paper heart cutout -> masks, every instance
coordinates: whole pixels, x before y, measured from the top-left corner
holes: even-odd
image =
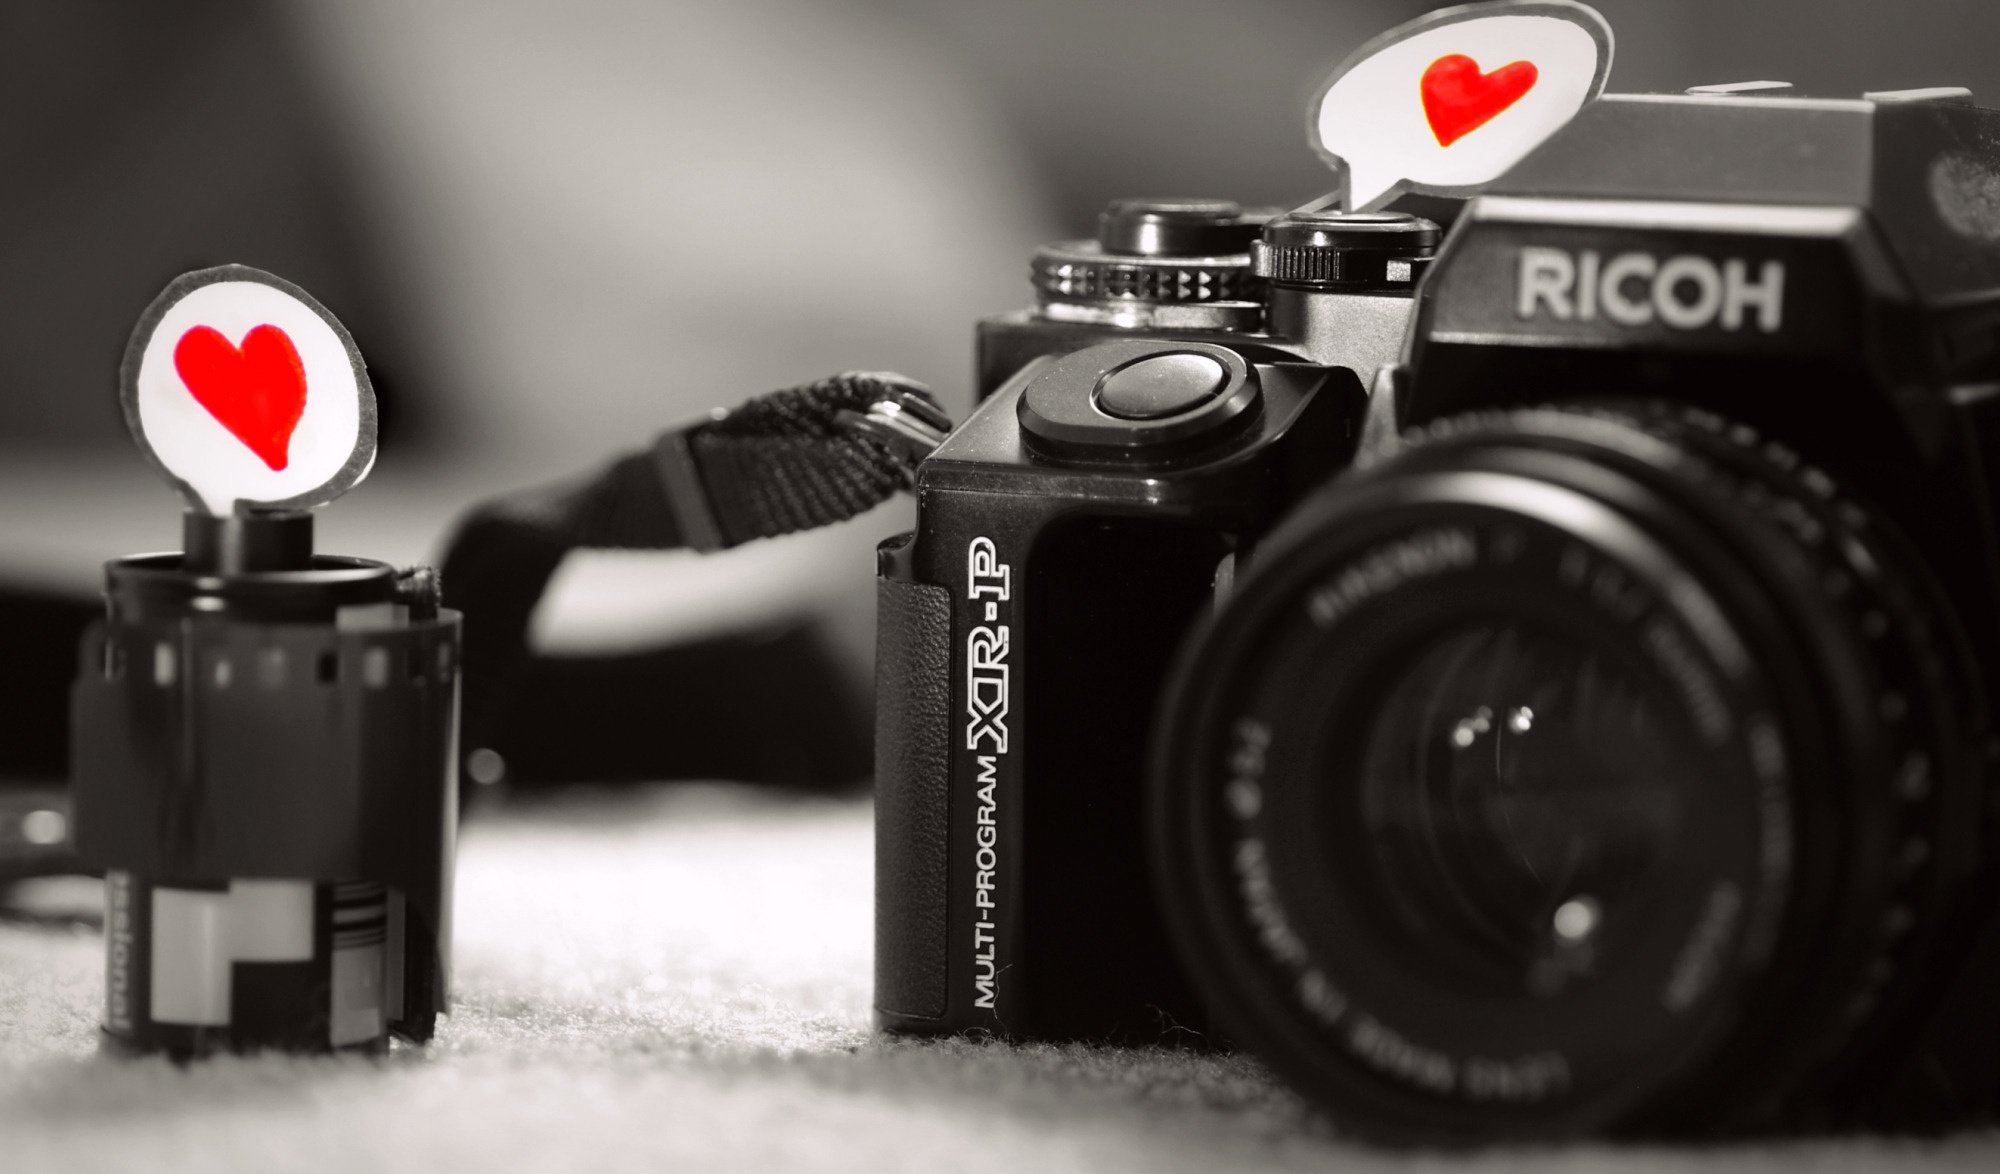
[[[1517,60],[1484,74],[1474,59],[1464,54],[1448,54],[1433,61],[1425,70],[1420,81],[1421,102],[1427,119],[1440,147],[1448,147],[1519,101],[1536,83],[1539,71],[1532,61]]]
[[[175,369],[195,400],[274,472],[288,466],[290,440],[305,408],[307,388],[303,363],[290,337],[279,327],[267,324],[254,327],[244,337],[240,348],[210,326],[195,326],[184,333],[174,348]]]

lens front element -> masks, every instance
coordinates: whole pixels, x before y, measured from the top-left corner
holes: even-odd
[[[1332,758],[1326,769],[1354,781],[1358,810],[1339,812],[1326,829],[1330,859],[1363,860],[1370,875],[1358,879],[1383,895],[1384,928],[1443,975],[1460,979],[1468,998],[1501,991],[1548,998],[1601,973],[1603,945],[1640,921],[1648,887],[1682,843],[1687,797],[1697,792],[1702,764],[1693,733],[1665,691],[1650,687],[1643,666],[1561,630],[1500,619],[1471,621],[1444,632],[1387,676],[1380,706],[1366,723],[1358,757]]]

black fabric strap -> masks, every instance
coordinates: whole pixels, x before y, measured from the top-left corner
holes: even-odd
[[[443,601],[466,615],[463,655],[465,752],[485,746],[526,660],[528,623],[551,577],[568,551],[579,548],[713,549],[826,525],[858,515],[911,484],[916,465],[951,427],[925,387],[896,374],[855,372],[770,394],[663,434],[649,449],[620,457],[593,474],[502,497],[477,506],[460,520],[441,562]]]
[[[909,485],[919,453],[887,444],[881,434],[861,426],[873,410],[929,408],[940,439],[950,426],[926,388],[896,375],[848,372],[805,386],[760,397],[685,433],[724,546],[826,525],[858,515]]]

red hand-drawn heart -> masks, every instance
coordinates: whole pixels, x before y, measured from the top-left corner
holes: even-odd
[[[1521,99],[1536,83],[1539,69],[1530,61],[1515,61],[1483,74],[1474,58],[1461,54],[1450,54],[1434,60],[1423,73],[1420,84],[1421,102],[1430,126],[1440,146],[1447,147],[1483,125]]]
[[[175,369],[194,398],[221,424],[274,471],[285,469],[289,460],[289,442],[305,408],[307,388],[303,364],[289,336],[277,326],[260,324],[245,335],[240,349],[212,327],[196,326],[185,332],[174,348]]]

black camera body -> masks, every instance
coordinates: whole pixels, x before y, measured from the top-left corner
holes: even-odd
[[[881,548],[878,673],[877,1013],[889,1029],[927,1033],[984,1030],[1019,1038],[1154,1038],[1204,1022],[1170,952],[1146,875],[1142,791],[1152,714],[1178,639],[1211,604],[1217,572],[1302,495],[1350,461],[1364,422],[1366,374],[1329,358],[1388,361],[1408,320],[1414,277],[1438,239],[1436,226],[1410,216],[1254,215],[1222,202],[1127,201],[1105,213],[1100,241],[1052,245],[1036,259],[1041,306],[981,323],[982,404],[918,470],[918,528]],[[1263,332],[1267,279],[1253,272],[1252,241],[1269,271],[1271,240],[1282,246],[1296,338]]]
[[[884,1026],[914,1032],[986,1031],[1020,1037],[1148,1037],[1173,1024],[1193,1026],[1194,1004],[1174,965],[1147,886],[1141,822],[1144,752],[1155,702],[1178,636],[1209,603],[1218,565],[1353,450],[1365,397],[1349,371],[1289,363],[1258,364],[1217,345],[1183,344],[1165,353],[1213,364],[1226,382],[1202,430],[1176,443],[1152,422],[1106,423],[1102,431],[1129,434],[1128,453],[1104,453],[1036,438],[1037,408],[1080,417],[1106,371],[1131,370],[1163,348],[1127,341],[1036,361],[1000,388],[919,470],[919,528],[881,549],[878,669],[877,1011]]]
[[[1819,100],[1758,88],[1598,100],[1463,207],[1434,257],[1435,227],[1409,217],[1304,211],[1268,220],[1227,205],[1113,205],[1096,244],[1049,246],[1035,259],[1040,307],[981,324],[979,409],[920,470],[918,529],[883,546],[878,732],[878,1017],[891,1030],[1112,1038],[1215,1024],[1360,1133],[1423,1142],[1857,1126],[1927,1129],[2000,1111],[2000,790],[1987,669],[2000,649],[2000,115],[1949,89]],[[1261,420],[1198,437],[1255,376]]]

